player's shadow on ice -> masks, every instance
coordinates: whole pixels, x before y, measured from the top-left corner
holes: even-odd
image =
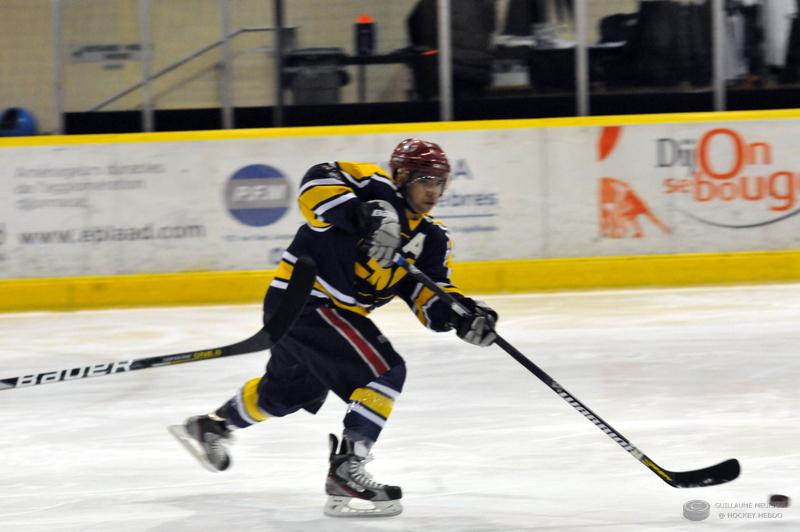
[[[478,517],[474,512],[458,512],[463,514],[455,517],[450,507],[443,515],[436,515],[429,504],[409,502],[404,513],[399,516],[384,518],[333,518],[324,516],[322,512],[325,496],[296,492],[265,491],[261,492],[228,492],[165,498],[159,498],[150,502],[183,510],[187,513],[186,517],[166,521],[146,530],[153,532],[197,532],[203,530],[217,530],[228,532],[243,530],[263,532],[339,532],[346,530],[356,532],[387,531],[496,532],[500,523]],[[535,525],[530,527],[523,526],[515,530],[539,530]]]

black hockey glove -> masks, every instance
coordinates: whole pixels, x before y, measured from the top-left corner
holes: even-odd
[[[467,342],[478,346],[485,347],[491,345],[495,340],[497,335],[494,329],[498,318],[497,313],[482,301],[468,299],[462,301],[468,308],[472,307],[470,313],[464,316],[457,316],[454,326],[456,330],[458,337]]]
[[[393,257],[401,242],[400,234],[401,230],[398,214],[391,204],[383,200],[372,200],[362,204],[359,213],[359,224],[364,236],[361,246],[370,258],[374,259],[383,267],[391,266]]]

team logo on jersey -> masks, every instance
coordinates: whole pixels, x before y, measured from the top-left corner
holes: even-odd
[[[269,225],[275,222],[285,215],[290,206],[290,186],[284,174],[274,167],[261,164],[253,164],[239,169],[230,177],[225,186],[225,203],[232,216],[245,225],[259,227]]]

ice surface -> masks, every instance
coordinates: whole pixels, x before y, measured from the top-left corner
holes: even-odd
[[[613,532],[651,530],[800,530],[800,510],[761,508],[771,493],[784,493],[800,503],[800,285],[567,293],[484,297],[501,315],[499,331],[513,344],[660,465],[671,470],[695,469],[735,456],[742,462],[742,476],[732,483],[710,488],[674,489],[662,482],[499,348],[473,348],[450,334],[435,334],[422,328],[404,306],[392,304],[372,315],[408,363],[408,380],[369,467],[378,480],[403,486],[405,513],[390,519],[335,520],[322,515],[327,433],[340,431],[344,405],[333,395],[316,417],[303,412],[237,432],[232,469],[221,474],[204,471],[167,433],[165,426],[218,407],[248,378],[260,375],[268,354],[263,353],[0,392],[0,531],[114,531],[204,532],[208,530],[305,532],[387,530],[439,531],[594,530]],[[241,340],[260,327],[258,306],[236,306],[0,315],[0,377],[204,348]],[[693,498],[709,501],[712,515],[701,525],[682,518],[682,505]]]

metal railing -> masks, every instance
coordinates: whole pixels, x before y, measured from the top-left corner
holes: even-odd
[[[150,75],[145,76],[143,80],[132,85],[97,104],[89,109],[90,112],[99,111],[122,98],[146,86],[153,81],[169,73],[219,47],[224,45],[230,40],[238,36],[247,33],[276,31],[277,27],[245,27],[228,34],[225,38],[221,39],[199,49],[189,54],[169,65]],[[283,27],[284,30],[294,31],[295,27]]]
[[[150,0],[139,0],[140,26],[143,53],[143,75],[140,81],[87,109],[92,112],[103,110],[113,103],[138,90],[143,91],[142,111],[144,131],[154,130],[152,97],[149,93],[149,85],[155,80],[220,47],[223,49],[220,63],[222,70],[221,101],[222,123],[225,128],[233,128],[232,75],[231,63],[233,59],[229,49],[229,41],[245,33],[262,32],[276,32],[271,51],[275,62],[276,99],[273,114],[273,125],[282,126],[283,106],[283,52],[294,37],[297,27],[284,27],[284,0],[273,0],[275,21],[275,26],[244,27],[231,32],[228,27],[230,18],[226,1],[220,1],[222,19],[221,38],[183,57],[154,73],[150,72],[152,45],[149,36]],[[448,26],[453,0],[438,0],[439,48],[439,120],[454,120],[452,56],[451,34]],[[590,104],[587,22],[587,0],[575,0],[574,18],[575,26],[575,107],[578,115],[591,115]],[[723,0],[710,0],[711,7],[712,57],[712,88],[714,99],[714,110],[720,111],[725,109],[725,83],[723,65],[727,44],[724,32],[724,9]],[[59,120],[63,121],[63,64],[57,58],[55,82]],[[59,20],[61,16],[61,0],[54,0],[54,35],[55,49],[59,52],[61,45],[61,35]],[[58,129],[63,130],[63,122]]]

